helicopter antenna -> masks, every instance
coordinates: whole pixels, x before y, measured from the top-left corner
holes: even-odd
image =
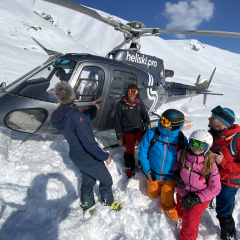
[[[60,55],[62,55],[62,53],[51,50],[50,50],[46,48],[40,43],[36,40],[37,39],[31,38],[46,52],[49,56],[50,57]]]

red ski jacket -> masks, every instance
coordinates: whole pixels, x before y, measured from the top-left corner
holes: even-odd
[[[213,145],[211,148],[212,151],[216,150],[217,151],[221,151],[224,156],[224,157],[220,165],[219,173],[220,173],[221,180],[231,180],[240,178],[240,136],[237,140],[238,157],[238,161],[236,161],[232,155],[230,153],[230,148],[229,150],[231,140],[231,136],[235,133],[240,132],[240,126],[236,124],[232,124],[231,128],[225,129],[221,132],[216,134],[211,133],[213,137]],[[232,183],[222,182],[222,184],[225,184],[232,187],[236,187],[239,185],[230,184]]]

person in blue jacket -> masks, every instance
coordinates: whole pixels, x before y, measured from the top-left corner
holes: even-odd
[[[79,169],[82,175],[81,198],[81,206],[83,210],[91,208],[95,203],[93,188],[97,179],[100,183],[99,188],[101,198],[100,202],[107,206],[111,206],[114,202],[112,191],[112,178],[104,162],[107,164],[111,164],[111,159],[108,153],[101,149],[97,142],[95,140],[92,127],[92,123],[88,117],[80,111],[74,103],[75,99],[75,95],[73,90],[67,82],[61,81],[54,86],[54,91],[60,105],[51,115],[51,120],[54,127],[61,131],[68,143],[70,148],[69,157]]]
[[[186,146],[188,142],[186,137],[180,132],[183,127],[183,125],[185,118],[183,113],[175,109],[168,109],[162,113],[162,115],[158,124],[158,127],[149,129],[143,137],[140,147],[138,152],[140,161],[147,178],[148,195],[153,198],[158,197],[161,193],[161,202],[163,211],[174,221],[176,225],[180,224],[175,202],[174,199],[174,192],[176,185],[173,176],[173,169],[177,159],[177,152],[182,146],[182,148]],[[152,140],[156,140],[154,144]]]

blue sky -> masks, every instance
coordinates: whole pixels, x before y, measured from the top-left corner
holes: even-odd
[[[181,0],[183,1],[173,0],[166,1],[160,0],[124,0],[118,1],[100,0],[71,0],[73,1],[105,12],[119,17],[128,21],[138,21],[144,23],[146,27],[159,27],[163,29],[181,29],[186,30],[190,29],[219,31],[240,32],[240,0]],[[240,54],[240,38],[213,37],[207,36],[189,36],[185,35],[185,39],[196,39],[205,44],[218,47],[219,48]],[[162,34],[160,38],[167,39],[179,39],[176,35],[168,34]]]

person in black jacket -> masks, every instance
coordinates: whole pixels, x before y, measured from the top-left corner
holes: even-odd
[[[93,188],[97,179],[100,183],[99,188],[101,198],[100,202],[107,206],[111,206],[114,202],[112,191],[112,178],[104,162],[107,164],[111,164],[111,159],[108,153],[101,149],[95,140],[92,127],[92,124],[89,118],[76,107],[78,106],[74,104],[75,99],[75,95],[73,90],[67,82],[61,81],[54,86],[54,91],[60,105],[52,114],[51,119],[53,126],[62,132],[70,147],[69,157],[79,169],[82,175],[81,198],[81,206],[83,210],[93,207],[95,203],[93,192]]]
[[[131,83],[128,88],[121,100],[117,103],[115,111],[114,122],[117,139],[120,146],[122,146],[125,144],[126,151],[124,155],[124,162],[126,167],[126,171],[128,178],[135,175],[135,168],[134,149],[136,141],[141,142],[142,138],[144,134],[150,127],[150,120],[144,104],[139,98],[139,90],[137,84]]]

